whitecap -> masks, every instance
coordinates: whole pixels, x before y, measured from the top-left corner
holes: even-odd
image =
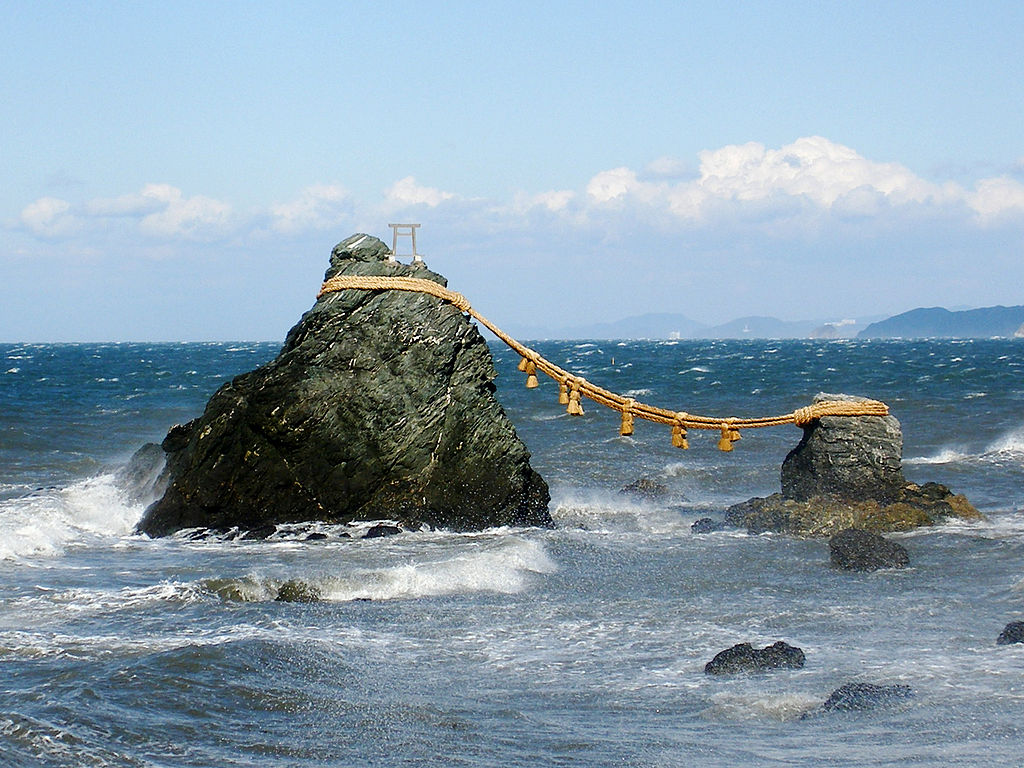
[[[22,560],[26,558],[56,556],[62,554],[67,546],[127,535],[131,533],[142,512],[141,505],[129,504],[124,499],[112,473],[75,483],[65,488],[38,491],[25,496],[0,502],[0,560]]]

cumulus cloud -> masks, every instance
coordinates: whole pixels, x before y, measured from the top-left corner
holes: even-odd
[[[226,233],[231,226],[232,210],[230,204],[202,195],[185,197],[181,190],[166,184],[150,184],[143,189],[142,196],[156,204],[158,209],[144,216],[139,223],[140,232],[153,236],[172,238],[207,239]]]
[[[425,205],[429,207],[436,207],[442,203],[455,197],[453,193],[445,192],[435,188],[419,185],[413,176],[407,176],[393,184],[386,192],[386,196],[389,201],[403,205]]]
[[[1005,215],[1016,214],[1024,214],[1024,185],[1007,177],[999,177],[978,181],[974,193],[969,196],[970,207],[975,211],[980,222],[985,223],[991,223]]]
[[[22,225],[35,235],[45,238],[59,237],[70,233],[76,226],[70,203],[62,199],[50,197],[43,197],[26,206],[21,212],[19,218]]]
[[[341,185],[316,184],[305,188],[295,200],[271,206],[270,211],[273,229],[282,233],[293,233],[312,230],[322,230],[337,226],[344,221],[351,212],[352,206],[349,194]]]

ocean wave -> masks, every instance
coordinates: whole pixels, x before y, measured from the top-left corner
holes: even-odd
[[[583,530],[594,533],[610,534],[637,533],[661,535],[665,534],[687,532],[692,521],[683,518],[677,509],[670,509],[654,500],[645,502],[625,494],[612,494],[605,491],[578,490],[568,493],[563,493],[559,499],[552,501],[552,517],[558,528]]]
[[[126,503],[112,473],[75,483],[65,488],[40,490],[21,497],[0,501],[0,560],[22,561],[28,558],[60,556],[68,545],[123,536],[131,533],[142,512],[142,506]]]
[[[797,720],[822,706],[823,699],[801,693],[775,693],[760,692],[756,693],[720,693],[711,697],[712,705],[704,715],[716,719],[723,718],[733,720],[757,720],[766,719],[780,721]]]
[[[227,601],[256,602],[282,600],[303,602],[320,600],[342,602],[364,600],[377,601],[484,592],[515,594],[525,590],[535,575],[554,573],[558,568],[540,543],[507,534],[488,543],[474,542],[472,549],[433,557],[422,554],[403,565],[355,569],[346,574],[268,576],[253,574],[242,577],[225,577],[206,579],[200,583],[201,588]]]
[[[978,462],[990,463],[1016,462],[1024,459],[1024,427],[1016,429],[997,439],[984,448],[980,453],[971,453],[961,448],[955,447],[943,447],[935,455],[905,458],[903,463],[910,464],[939,464],[972,463]]]

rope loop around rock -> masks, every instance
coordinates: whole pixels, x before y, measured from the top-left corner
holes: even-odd
[[[324,282],[316,298],[344,290],[396,290],[429,294],[448,303],[475,319],[521,357],[520,369],[528,374],[527,387],[536,387],[536,373],[543,373],[559,384],[559,401],[572,415],[584,415],[580,398],[585,397],[623,415],[622,434],[632,434],[633,418],[673,426],[673,444],[683,448],[688,447],[686,429],[720,430],[719,448],[732,451],[732,444],[740,439],[740,430],[793,424],[802,428],[825,416],[886,416],[889,412],[887,404],[874,400],[840,401],[836,400],[817,402],[780,416],[749,418],[700,416],[683,411],[668,410],[645,404],[602,388],[555,365],[538,353],[507,334],[474,309],[466,297],[435,282],[420,278],[389,276],[360,276],[338,275]]]

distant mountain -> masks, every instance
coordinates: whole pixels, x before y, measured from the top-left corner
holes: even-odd
[[[818,323],[807,321],[783,321],[773,317],[753,316],[744,317],[719,325],[702,329],[695,333],[694,337],[701,338],[724,339],[760,338],[808,338],[815,329]]]
[[[984,308],[958,311],[952,311],[939,307],[914,309],[871,324],[857,334],[857,338],[926,338],[930,337],[967,338],[1012,337],[1024,326],[1024,306],[996,306]]]

